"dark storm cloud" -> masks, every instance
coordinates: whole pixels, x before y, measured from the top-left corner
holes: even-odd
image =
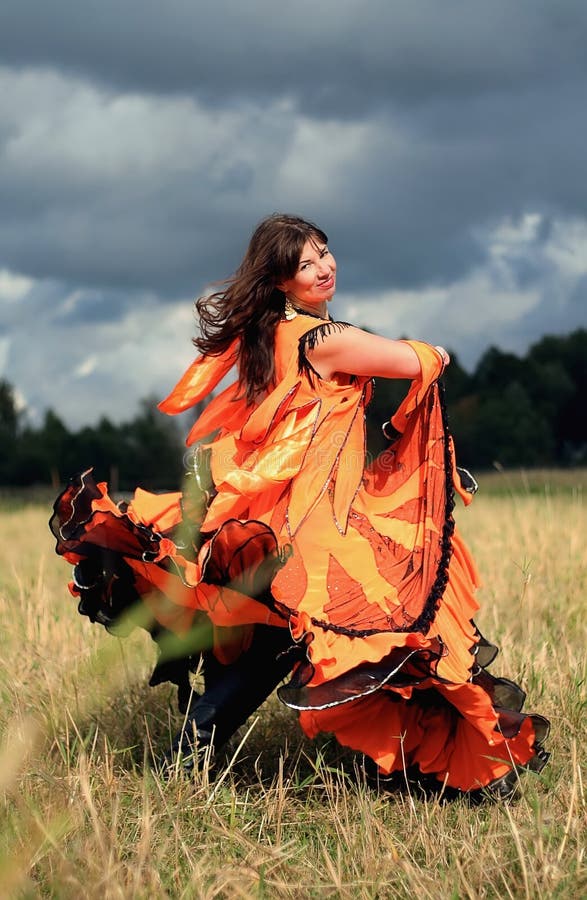
[[[345,264],[341,274],[347,287],[405,286],[450,281],[484,260],[485,247],[480,230],[506,216],[517,216],[530,209],[551,215],[587,215],[587,183],[583,176],[587,130],[580,91],[513,92],[499,98],[483,95],[460,100],[458,118],[446,98],[408,117],[385,112],[361,124],[364,134],[354,153],[344,155],[345,130],[338,145],[329,143],[328,123],[308,121],[313,133],[296,176],[287,173],[297,132],[306,121],[277,106],[267,110],[251,107],[239,117],[228,112],[224,129],[202,153],[213,117],[189,100],[167,112],[167,120],[160,124],[166,101],[146,100],[134,125],[131,113],[116,113],[112,97],[92,94],[85,104],[71,99],[60,83],[47,92],[47,109],[52,102],[73,105],[66,138],[51,133],[42,141],[10,155],[5,142],[0,177],[0,241],[4,265],[15,271],[68,283],[126,289],[149,288],[171,297],[199,290],[205,283],[233,271],[252,225],[265,213],[284,208],[314,217],[326,227]],[[142,130],[153,160],[136,161],[133,131]],[[112,125],[91,142],[86,136],[100,119]],[[312,156],[322,146],[322,158]],[[32,108],[30,122],[39,114]]]
[[[4,114],[20,120],[20,133],[0,146],[0,242],[3,265],[33,277],[57,279],[71,285],[92,285],[119,288],[147,287],[171,294],[194,287],[195,278],[206,281],[224,274],[228,260],[233,267],[237,261],[230,247],[242,249],[243,235],[249,230],[254,207],[247,198],[255,172],[250,164],[224,148],[220,137],[198,160],[198,152],[207,138],[208,120],[201,121],[191,102],[167,111],[167,121],[160,121],[160,104],[130,98],[127,102],[73,86],[69,92],[63,80],[47,77],[37,79],[44,106],[40,111],[25,86],[14,107]],[[254,114],[249,119],[259,142],[271,124],[256,123]],[[182,135],[182,127],[193,112],[190,135]],[[142,142],[148,145],[146,160],[137,158]],[[61,131],[60,110],[70,107]],[[228,124],[224,140],[235,140]],[[262,215],[262,196],[257,197],[258,215]],[[280,141],[274,136],[271,151],[278,150]],[[172,136],[164,130],[168,124],[177,128]],[[4,70],[5,85],[11,82],[11,73]],[[129,113],[115,111],[122,102]],[[35,129],[41,132],[42,140],[35,140]],[[11,103],[5,90],[4,108]]]
[[[96,323],[115,322],[123,317],[133,298],[129,292],[88,290],[70,295],[57,306],[51,320],[52,324],[56,327],[66,328],[82,323],[91,326]]]
[[[513,83],[544,83],[585,68],[584,38],[587,27],[587,11],[582,0],[560,0],[556,3],[539,0],[494,0],[490,4],[479,0],[421,0],[416,4],[389,0],[332,0],[318,4],[311,0],[276,6],[273,0],[257,0],[254,5],[232,0],[169,0],[164,5],[137,0],[72,3],[68,0],[40,3],[36,0],[4,0],[0,22],[0,52],[10,64],[47,65],[78,72],[123,90],[196,93],[214,103],[236,97],[293,96],[317,114],[357,115],[389,99],[412,103],[441,94],[463,95],[484,90],[509,89]]]

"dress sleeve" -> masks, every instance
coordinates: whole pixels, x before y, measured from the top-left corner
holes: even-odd
[[[166,398],[159,403],[158,407],[161,412],[172,415],[182,412],[192,407],[207,396],[230,370],[236,362],[238,342],[234,341],[223,353],[216,356],[208,355],[202,355],[196,358]]]

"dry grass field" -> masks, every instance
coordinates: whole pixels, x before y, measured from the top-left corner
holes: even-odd
[[[67,566],[55,557],[46,525],[49,507],[14,497],[0,504],[0,612],[1,624],[0,893],[1,897],[114,898],[341,898],[578,898],[587,894],[585,763],[586,758],[587,474],[547,472],[488,476],[471,508],[457,511],[459,525],[471,544],[484,580],[479,626],[502,647],[493,670],[522,682],[528,692],[527,706],[551,718],[551,763],[540,776],[524,776],[519,800],[513,804],[471,807],[463,800],[447,803],[412,796],[377,794],[364,783],[358,758],[327,740],[311,743],[302,738],[293,715],[272,697],[229,747],[226,763],[214,780],[204,771],[191,780],[179,777],[164,782],[153,775],[148,762],[163,750],[180,724],[171,688],[145,686],[155,657],[152,642],[141,632],[122,642],[78,616],[65,587]]]

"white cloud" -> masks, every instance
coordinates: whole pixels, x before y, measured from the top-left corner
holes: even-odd
[[[315,204],[316,198],[327,191],[334,196],[345,190],[345,176],[347,167],[359,164],[373,137],[373,122],[364,122],[327,120],[317,121],[297,116],[292,138],[281,163],[279,185],[284,196],[295,199],[298,204]]]
[[[9,326],[9,333],[0,337],[0,373],[14,385],[30,418],[37,422],[45,409],[51,407],[73,428],[105,416],[119,422],[136,414],[139,400],[149,395],[163,398],[195,355],[190,339],[196,331],[192,300],[187,299],[163,305],[155,295],[144,292],[134,294],[126,310],[117,320],[91,321],[77,318],[64,325],[54,314],[65,307],[71,310],[88,299],[93,302],[93,293],[80,289],[73,293],[50,282],[30,280],[29,291],[20,294],[19,302],[0,309],[0,328]],[[17,275],[9,282],[19,281]]]
[[[223,148],[228,137],[247,120],[247,109],[226,111],[221,115],[205,109],[188,97],[159,97],[130,93],[116,94],[81,80],[66,77],[50,70],[15,71],[7,67],[0,68],[0,118],[13,126],[4,148],[5,163],[20,171],[30,170],[42,162],[47,174],[65,169],[78,178],[94,178],[103,183],[121,177],[138,180],[166,169],[179,171],[208,163]]]
[[[337,303],[337,316],[344,320],[349,320],[389,337],[406,337],[443,345],[457,352],[460,360],[467,366],[473,366],[481,350],[489,343],[508,345],[507,331],[510,324],[517,321],[540,302],[539,290],[504,290],[497,287],[490,271],[480,270],[444,289],[416,291],[392,291],[363,298],[340,297]]]
[[[555,223],[552,232],[551,238],[546,249],[546,258],[560,271],[564,272],[568,278],[576,278],[587,274],[587,223],[583,220],[576,220],[571,222],[561,223]]]
[[[0,375],[2,375],[6,372],[8,360],[10,349],[11,339],[7,336],[2,336],[0,339]]]
[[[18,412],[26,412],[28,404],[25,395],[17,388],[14,392],[14,397],[15,407]]]
[[[93,354],[79,364],[75,369],[73,374],[77,378],[86,378],[96,371],[96,370],[99,365],[99,358],[97,355]]]
[[[193,358],[195,351],[190,341],[196,330],[191,301],[186,299],[173,304],[161,305],[146,294],[137,295],[131,309],[117,322],[94,323],[90,326],[79,323],[66,330],[54,330],[55,336],[63,342],[68,364],[63,368],[57,363],[54,367],[54,383],[47,388],[46,402],[53,405],[71,427],[76,427],[85,422],[94,422],[103,415],[117,422],[136,415],[139,400],[148,396],[163,399]],[[86,357],[87,346],[92,346],[92,353]],[[68,377],[68,368],[75,377]]]
[[[488,261],[465,277],[446,286],[421,290],[380,292],[355,296],[349,294],[337,296],[337,316],[371,328],[390,337],[408,336],[457,349],[461,361],[471,367],[485,346],[492,343],[515,352],[524,352],[529,342],[541,336],[531,325],[525,334],[522,323],[546,302],[560,308],[560,327],[564,332],[566,309],[581,277],[587,274],[587,224],[582,222],[556,223],[547,241],[539,244],[537,237],[542,221],[539,215],[524,216],[517,224],[509,219],[498,224],[488,236]],[[521,284],[515,267],[521,259],[542,267],[541,278]],[[587,327],[587,303],[583,321]]]
[[[6,269],[0,269],[0,303],[5,302],[13,303],[24,297],[33,285],[32,279],[18,274],[13,273]]]

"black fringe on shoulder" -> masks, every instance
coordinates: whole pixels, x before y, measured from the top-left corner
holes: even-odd
[[[308,378],[311,384],[313,384],[313,377],[322,378],[319,374],[312,366],[307,357],[308,352],[314,350],[318,343],[325,340],[332,332],[339,332],[351,326],[350,323],[329,321],[316,326],[308,331],[299,339],[298,346],[298,374],[305,374]]]

